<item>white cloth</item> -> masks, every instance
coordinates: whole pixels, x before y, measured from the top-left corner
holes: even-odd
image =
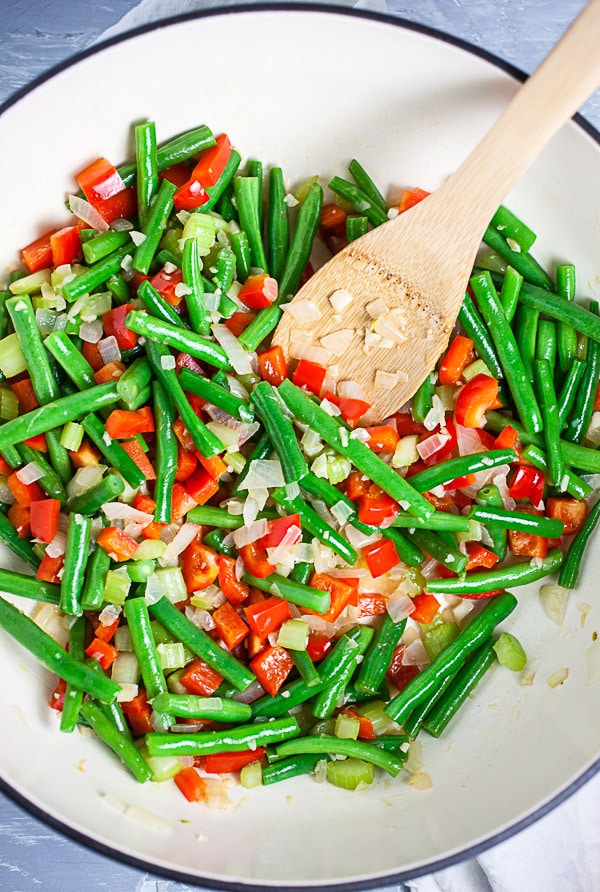
[[[406,882],[411,892],[600,892],[600,772],[581,789],[545,816],[506,841],[481,853],[477,858]],[[239,0],[142,0],[115,25],[102,34],[99,41],[150,22],[199,9],[231,5]],[[339,5],[355,6],[373,11],[387,12],[386,0],[332,0]]]

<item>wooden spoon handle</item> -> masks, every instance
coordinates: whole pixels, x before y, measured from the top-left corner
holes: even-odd
[[[583,104],[600,84],[600,0],[591,0],[536,71],[526,81],[486,135],[461,166],[436,193],[446,203],[460,200],[462,208],[466,206],[465,194],[469,195],[469,206],[474,227],[479,221],[482,230],[519,177],[539,154],[553,136]]]

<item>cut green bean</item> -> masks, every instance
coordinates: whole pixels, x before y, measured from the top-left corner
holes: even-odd
[[[133,410],[145,404],[146,401],[141,402],[142,396],[146,394],[150,385],[152,377],[151,369],[147,360],[143,356],[137,358],[128,366],[123,374],[117,380],[117,390],[123,402],[129,410]]]
[[[512,266],[508,266],[505,271],[499,298],[506,318],[510,324],[514,316],[517,308],[520,289],[523,281],[523,276],[515,270]]]
[[[483,360],[495,379],[502,379],[504,375],[493,343],[489,333],[474,302],[468,293],[466,294],[459,312],[458,320],[468,337],[472,339],[479,357]]]
[[[449,543],[440,534],[429,530],[415,528],[407,531],[407,538],[420,549],[422,553],[428,555],[459,576],[463,575],[468,561],[467,557],[458,547],[452,534],[448,534],[453,541]]]
[[[91,700],[87,700],[82,704],[80,712],[83,717],[93,729],[101,740],[114,752],[140,783],[150,780],[152,776],[152,770],[135,745],[122,733],[117,729],[113,723],[103,712],[97,703]]]
[[[43,343],[40,330],[36,320],[30,297],[25,295],[10,298],[6,302],[6,306],[18,338],[31,380],[34,392],[41,406],[59,398],[60,390]]]
[[[378,226],[388,221],[387,210],[383,210],[379,203],[375,201],[360,188],[338,176],[334,176],[328,183],[329,187],[333,193],[345,201],[350,203],[358,213],[367,217],[372,226]]]
[[[427,582],[426,591],[430,593],[436,593],[459,594],[464,597],[495,591],[505,588],[528,584],[556,572],[562,564],[564,554],[557,548],[549,551],[545,558],[539,559],[537,563],[527,561],[501,568],[467,574],[465,578],[433,579]]]
[[[284,411],[277,393],[274,387],[266,381],[260,381],[251,393],[251,400],[260,419],[280,460],[285,481],[289,484],[299,482],[308,472],[308,466],[296,438],[292,420]]]
[[[433,398],[435,391],[435,382],[436,378],[435,374],[431,373],[425,377],[425,378],[413,396],[411,404],[411,413],[414,420],[419,423],[423,423],[433,406]]]
[[[600,500],[598,500],[591,509],[582,527],[572,541],[570,545],[560,572],[558,583],[565,588],[576,588],[586,547],[589,539],[600,519]]]
[[[561,520],[514,510],[509,510],[489,504],[485,505],[480,503],[470,509],[468,517],[487,526],[492,524],[505,529],[511,529],[551,538],[560,538],[564,531],[564,525]],[[490,488],[489,486],[481,489],[479,493]]]
[[[81,603],[86,569],[91,540],[91,531],[92,523],[91,518],[81,514],[71,512],[69,515],[63,572],[61,579],[60,609],[65,613],[78,616],[82,611]]]
[[[82,250],[84,259],[87,265],[90,266],[106,257],[116,250],[127,245],[133,251],[133,246],[130,235],[128,231],[114,230],[110,229],[93,237],[82,244]]]
[[[251,707],[246,704],[216,696],[205,697],[188,694],[182,695],[167,693],[161,693],[154,698],[152,705],[155,710],[176,716],[204,719],[223,722],[246,722],[251,716]]]
[[[104,593],[107,573],[111,565],[111,559],[106,549],[96,545],[87,563],[85,579],[82,593],[81,604],[83,611],[100,610],[104,599]]]
[[[530,283],[542,289],[552,289],[552,281],[546,272],[534,258],[527,252],[521,251],[519,247],[512,247],[503,234],[491,225],[486,230],[482,239],[486,244],[524,277],[524,284]]]
[[[175,310],[152,285],[149,280],[145,279],[140,282],[138,287],[137,296],[142,302],[147,312],[161,322],[165,322],[175,327],[183,327],[183,320]]]
[[[97,672],[74,658],[47,633],[32,620],[12,604],[0,596],[0,626],[20,644],[29,651],[49,670],[67,682],[79,687],[86,693],[93,697],[106,702],[112,702],[120,690],[120,686],[104,675]],[[0,573],[0,583],[2,583],[2,573]],[[10,591],[2,585],[4,591]]]
[[[536,364],[536,381],[543,422],[543,432],[545,441],[549,472],[551,480],[555,488],[561,491],[565,488],[564,475],[565,468],[563,456],[560,444],[560,428],[556,393],[554,385],[553,368],[547,359],[537,359]]]
[[[38,450],[23,443],[16,447],[24,464],[34,462],[42,473],[36,482],[43,490],[49,498],[57,499],[63,505],[66,500],[66,493],[61,479],[45,457],[43,453]]]
[[[220,369],[231,370],[230,362],[225,352],[220,346],[197,334],[181,326],[157,319],[143,312],[133,310],[128,313],[125,321],[128,328],[147,339],[153,340],[161,346],[166,345],[183,352],[188,353],[203,362]],[[166,350],[162,355],[167,356]]]
[[[375,632],[362,661],[355,684],[356,689],[361,693],[375,695],[385,677],[390,665],[394,650],[401,638],[406,626],[406,618],[395,623],[386,612]]]
[[[157,148],[157,170],[162,171],[174,165],[185,161],[205,150],[214,146],[216,141],[213,133],[207,125],[201,125],[170,140]],[[130,186],[136,181],[137,173],[137,164],[133,162],[122,165],[117,168],[118,172],[126,186]]]
[[[236,275],[238,280],[243,284],[250,273],[251,267],[251,262],[250,247],[247,235],[241,230],[238,232],[231,233],[230,238],[231,247],[234,253],[236,261]],[[271,269],[274,261],[270,259]]]
[[[195,333],[205,336],[209,335],[212,320],[211,315],[206,306],[204,298],[204,287],[202,273],[202,263],[196,238],[189,238],[184,241],[182,256],[182,265],[183,281],[189,290],[185,297],[185,302],[188,312],[188,316],[191,328]]]
[[[509,239],[518,244],[521,252],[529,252],[533,245],[536,239],[535,233],[509,209],[501,205],[497,210],[489,224],[499,231],[505,240]]]
[[[435,659],[403,688],[385,707],[384,712],[400,725],[410,715],[411,711],[426,699],[447,676],[457,671],[464,663],[469,655],[478,649],[490,636],[495,628],[512,613],[517,605],[517,600],[511,592],[504,592],[489,601],[483,609]]]
[[[484,452],[461,456],[441,462],[413,475],[409,478],[411,484],[417,491],[422,493],[434,489],[438,486],[449,483],[457,478],[507,464],[517,460],[517,455],[513,449],[492,449]]]
[[[284,599],[299,606],[318,613],[326,613],[330,605],[330,593],[313,587],[296,582],[292,579],[273,573],[264,578],[258,578],[245,571],[242,576],[242,580],[248,584],[260,590]]]
[[[352,159],[348,166],[348,170],[355,182],[357,187],[366,195],[373,205],[377,206],[385,214],[387,219],[388,207],[387,202],[374,181],[370,175],[357,159]]]
[[[202,731],[191,734],[181,734],[149,733],[146,738],[148,750],[151,756],[199,756],[225,752],[235,752],[267,745],[274,745],[297,736],[300,732],[297,720],[291,716],[267,722],[241,726],[225,731]]]
[[[497,521],[489,514],[489,510],[504,512],[504,501],[497,485],[490,483],[480,488],[477,492],[475,499],[479,508],[485,513],[487,519],[479,521],[485,525],[485,530],[489,539],[488,547],[496,554],[501,561],[505,560],[508,544],[508,537],[507,528]],[[472,513],[475,509],[471,509],[470,518],[477,520]]]
[[[60,731],[67,733],[73,733],[77,724],[81,705],[83,701],[83,692],[80,688],[68,683],[65,689],[63,706],[60,719]],[[69,652],[73,658],[80,661],[84,660],[84,653],[86,637],[87,619],[81,614],[69,628]]]
[[[152,385],[154,414],[156,427],[155,469],[156,477],[154,492],[154,498],[156,505],[154,515],[156,521],[160,523],[170,523],[172,518],[172,498],[173,488],[176,478],[178,462],[178,441],[173,427],[174,417],[174,410],[170,395],[161,382],[155,380]]]
[[[95,385],[94,370],[63,329],[52,333],[45,338],[44,345],[62,369],[70,378],[79,390],[85,390]]]
[[[40,561],[33,548],[29,540],[18,535],[17,531],[7,516],[0,511],[0,541],[6,546],[29,567],[35,571],[37,571]]]
[[[600,343],[591,339],[588,343],[586,363],[577,393],[575,398],[571,415],[565,426],[563,433],[564,440],[578,444],[582,441],[588,429],[594,409],[594,404],[600,376]],[[590,301],[590,309],[596,316],[599,312],[599,304],[595,301]]]
[[[254,413],[249,402],[232,393],[227,387],[222,386],[207,378],[185,367],[179,372],[179,380],[183,389],[201,397],[209,403],[220,408],[232,416],[245,423],[251,423],[254,419]]]
[[[565,492],[573,497],[577,499],[583,499],[588,497],[593,491],[591,486],[582,478],[566,467],[563,478]],[[538,447],[530,444],[522,451],[522,457],[535,467],[545,472],[548,470],[548,464],[547,457],[544,451]]]
[[[145,226],[152,202],[158,190],[159,184],[158,153],[157,148],[155,123],[151,120],[135,126],[134,133],[136,156],[137,177],[136,181],[138,212],[139,221],[141,226]]]
[[[125,484],[123,478],[117,474],[113,473],[108,473],[100,482],[79,495],[68,500],[68,509],[72,512],[92,516],[96,514],[105,503],[112,501],[122,494],[125,488]]]
[[[240,224],[247,236],[249,241],[252,265],[269,273],[267,260],[261,232],[260,193],[260,182],[258,177],[248,176],[235,176],[234,181],[234,192]]]
[[[303,753],[283,759],[283,758],[263,768],[262,773],[262,783],[266,786],[313,772],[319,762],[328,759],[328,755],[320,753]]]
[[[540,319],[538,325],[537,334],[536,351],[535,355],[536,361],[541,360],[547,361],[553,370],[556,364],[557,348],[557,338],[556,325],[554,321],[546,319]]]
[[[147,605],[143,596],[126,599],[123,609],[130,633],[134,651],[138,661],[142,678],[146,692],[150,701],[162,693],[167,693],[167,686],[153,634]],[[155,710],[153,723],[155,728],[167,730],[173,722],[169,715]]]
[[[78,275],[62,284],[61,289],[64,298],[69,302],[73,302],[80,297],[93,291],[101,285],[107,282],[107,280],[121,271],[122,265],[128,255],[131,256],[133,245],[129,243],[119,248]]]
[[[399,773],[404,763],[404,759],[400,759],[395,755],[373,744],[362,741],[340,738],[330,735],[311,736],[307,735],[279,745],[276,751],[278,756],[282,757],[310,753],[329,754],[361,759],[383,769],[394,778]]]
[[[142,230],[145,237],[143,241],[135,247],[133,258],[133,268],[144,275],[148,273],[161,238],[168,221],[173,205],[173,197],[177,187],[167,179],[163,178],[160,183],[159,189],[146,217]]]
[[[557,346],[560,369],[566,374],[571,368],[573,363],[576,359],[578,350],[577,334],[573,327],[564,322],[558,321],[557,326]],[[574,264],[560,264],[556,270],[556,292],[569,302],[575,301],[576,287],[576,274]]]
[[[586,363],[578,359],[574,359],[566,375],[559,394],[557,398],[558,416],[559,429],[562,432],[575,403],[580,383],[582,379],[586,365]]]
[[[324,688],[317,693],[311,707],[313,714],[320,719],[324,719],[332,717],[339,705],[343,702],[345,690],[353,676],[360,660],[364,655],[374,635],[373,629],[364,626],[358,628],[358,633],[355,640],[356,644],[356,650],[353,658],[343,670],[338,673],[335,679],[326,684]]]
[[[290,231],[288,206],[285,200],[286,194],[281,167],[273,167],[269,169],[268,182],[268,207],[266,240],[270,271],[272,276],[279,281],[282,275],[289,246]]]
[[[367,217],[361,216],[348,216],[346,219],[346,241],[349,244],[367,233],[369,228],[369,225]]]

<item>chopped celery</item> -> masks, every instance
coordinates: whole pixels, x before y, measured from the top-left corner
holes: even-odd
[[[423,643],[429,656],[432,660],[456,639],[459,633],[459,629],[455,622],[441,622],[432,624],[423,635]]]
[[[108,570],[106,574],[103,595],[104,601],[119,606],[123,605],[128,595],[131,584],[131,580],[125,567],[112,570]]]
[[[336,718],[334,735],[339,738],[350,739],[357,739],[360,728],[360,720],[354,716],[342,713],[341,711]]]
[[[489,377],[493,377],[493,375],[486,364],[481,358],[468,365],[463,371],[462,374],[463,379],[467,382],[479,374],[483,374]]]
[[[373,782],[375,774],[375,769],[373,764],[356,758],[348,758],[343,760],[338,759],[327,762],[327,780],[332,784],[338,787],[349,790],[354,790],[360,785],[368,786]]]
[[[9,289],[13,295],[21,295],[30,293],[41,289],[42,284],[50,283],[51,277],[50,269],[44,269],[24,276],[14,281],[9,284]]]
[[[505,667],[513,671],[520,671],[524,669],[527,663],[526,653],[517,638],[508,632],[502,632],[493,646],[500,664]]]
[[[19,338],[16,332],[8,335],[0,340],[0,370],[6,378],[11,378],[27,370],[27,365],[21,349]]]
[[[161,643],[157,645],[157,651],[159,655],[160,663],[163,670],[171,670],[184,668],[186,661],[185,647],[179,642],[170,642],[166,643]]]
[[[240,784],[246,789],[250,789],[262,785],[262,767],[260,761],[255,761],[243,766],[240,772]]]
[[[181,569],[178,567],[165,567],[156,569],[148,578],[146,584],[146,597],[153,601],[159,600],[162,596],[166,596],[173,604],[187,599],[188,595]]]
[[[10,388],[2,386],[0,389],[0,420],[7,421],[16,418],[19,413],[19,409],[18,400],[16,396]]]
[[[190,214],[184,225],[181,240],[195,239],[200,255],[206,255],[214,243],[216,234],[215,218],[209,214],[195,212]]]
[[[74,422],[67,422],[63,427],[60,438],[60,442],[63,447],[70,451],[77,451],[81,445],[84,434],[84,430],[81,424]]]
[[[278,645],[296,651],[305,651],[308,643],[310,629],[308,623],[298,619],[292,619],[284,622],[280,628],[277,641]]]

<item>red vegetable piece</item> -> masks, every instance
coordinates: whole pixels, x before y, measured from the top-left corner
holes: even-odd
[[[463,386],[458,395],[455,407],[455,422],[465,427],[472,428],[482,428],[485,424],[485,417],[488,410],[496,406],[498,394],[498,381],[488,375],[478,374]]]

